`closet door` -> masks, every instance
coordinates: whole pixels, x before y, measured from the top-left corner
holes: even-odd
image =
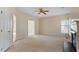
[[[3,25],[2,14],[2,10],[0,8],[0,52],[4,49],[2,48],[3,46]]]
[[[12,36],[13,36],[12,31],[12,17],[8,8],[4,9],[4,11],[5,12],[4,15],[5,15],[4,22],[4,27],[5,31],[4,36],[5,36],[4,40],[5,40],[4,46],[4,50],[5,50],[12,45],[13,40],[11,39],[13,39]],[[7,38],[7,39],[6,40],[6,38]]]
[[[8,43],[9,41],[8,45],[11,46],[13,41],[13,22],[12,17],[9,13],[7,21],[8,23],[7,22],[7,27],[8,39]]]
[[[5,19],[4,10],[3,8],[0,8],[0,22],[1,20],[0,25],[0,35],[1,33],[0,38],[1,36],[0,41],[0,45],[1,43],[0,47],[0,51],[4,51],[5,49],[4,44],[5,46],[5,37],[7,39],[5,35],[5,21],[4,17]]]
[[[8,8],[1,8],[1,36],[2,34],[1,41],[1,51],[5,51],[7,48],[11,46],[12,42],[12,19]]]

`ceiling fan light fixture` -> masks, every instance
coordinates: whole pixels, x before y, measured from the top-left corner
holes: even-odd
[[[47,14],[49,11],[45,8],[39,8],[34,11],[38,13],[38,14],[42,14],[47,15]]]

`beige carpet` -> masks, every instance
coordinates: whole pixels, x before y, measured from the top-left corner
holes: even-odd
[[[53,36],[55,37],[50,36],[38,35],[34,35],[36,36],[32,36],[27,39],[22,39],[15,42],[12,47],[11,47],[6,51],[9,52],[63,52],[64,39],[66,38],[61,37],[59,37],[55,36],[57,37]]]

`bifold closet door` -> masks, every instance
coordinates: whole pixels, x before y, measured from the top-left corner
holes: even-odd
[[[1,13],[0,15],[0,52],[1,52],[3,48],[2,49],[3,45],[3,24],[2,26],[3,22],[3,21],[1,17]]]
[[[5,42],[4,44],[5,40],[5,36],[4,33],[5,35],[4,23],[5,25],[4,20],[5,16],[4,18],[3,8],[0,8],[0,51],[4,51],[4,46]]]
[[[5,14],[4,22],[4,30],[5,28],[4,37],[5,35],[4,41],[5,39],[4,44],[4,51],[12,45],[13,40],[11,39],[13,39],[12,35],[13,37],[12,30],[12,17],[9,11],[9,9],[4,10],[5,12],[4,16]]]
[[[13,41],[13,20],[11,15],[8,15],[9,18],[7,20],[8,24],[7,22],[7,27],[8,39],[9,42],[8,45],[11,46]]]
[[[0,15],[1,15],[0,18],[1,18],[0,21],[1,21],[0,26],[1,27],[0,32],[1,36],[0,34],[1,38],[0,36],[1,40],[0,38],[1,43],[0,41],[1,46],[0,44],[0,49],[1,51],[5,51],[6,49],[12,45],[12,18],[9,12],[9,9],[4,7],[5,8],[0,8],[0,9],[2,12]]]
[[[4,27],[3,25],[4,30],[3,34],[4,32],[3,37],[4,35],[4,40],[3,43],[4,41],[3,46],[4,51],[9,47],[12,45],[10,44],[12,39],[11,36],[12,38],[11,32],[10,25],[11,27],[10,20],[11,20],[9,15],[5,15],[4,21],[4,25],[3,23]]]

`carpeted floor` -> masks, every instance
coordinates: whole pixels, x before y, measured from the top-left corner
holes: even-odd
[[[23,39],[19,40],[12,44],[14,45],[10,47],[6,52],[63,52],[64,42],[65,37],[64,39],[64,37],[50,36],[39,35],[35,35],[35,36],[28,37],[28,39]]]

